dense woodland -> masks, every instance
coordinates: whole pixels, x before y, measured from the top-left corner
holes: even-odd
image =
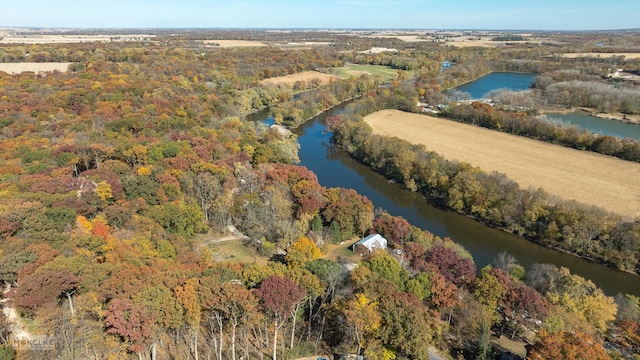
[[[349,189],[323,187],[309,170],[298,166],[297,139],[244,117],[269,105],[277,120],[292,127],[344,99],[363,96],[353,107],[354,118],[332,119],[337,141],[359,159],[433,200],[496,226],[634,271],[638,267],[640,225],[573,204],[555,203],[544,194],[523,192],[507,179],[456,164],[391,139],[362,140],[372,136],[356,117],[379,108],[414,109],[419,98],[445,99],[442,90],[504,66],[504,50],[448,48],[428,43],[395,54],[359,55],[334,49],[282,50],[277,48],[193,49],[190,42],[203,34],[196,33],[160,42],[167,45],[112,44],[0,46],[0,61],[73,61],[69,73],[0,75],[0,276],[6,286],[4,308],[16,310],[28,334],[55,336],[56,351],[15,353],[9,345],[16,319],[0,314],[0,357],[82,359],[289,359],[316,354],[362,354],[369,359],[427,359],[429,346],[465,358],[490,359],[499,352],[490,340],[500,336],[529,344],[529,358],[630,358],[640,351],[640,299],[626,294],[609,297],[589,281],[553,265],[541,264],[525,269],[509,254],[501,254],[491,266],[478,270],[469,254],[452,239],[442,239],[378,209],[366,198]],[[314,92],[294,95],[292,87],[259,85],[261,79],[307,70],[342,66],[346,60],[417,71],[416,80],[400,76],[379,89],[380,81],[367,75],[318,86]],[[327,258],[326,250],[375,231],[388,238],[392,252],[379,251],[362,257],[355,267],[347,257]],[[227,234],[231,224],[248,238],[237,242],[257,254],[255,262],[239,262],[215,255],[215,236]],[[394,40],[351,37],[348,41],[355,46],[394,44]],[[440,72],[439,63],[446,58],[456,64],[451,71]]]

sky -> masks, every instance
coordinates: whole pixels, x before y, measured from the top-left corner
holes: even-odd
[[[392,0],[224,0],[1,0],[0,27],[107,28],[311,28],[352,29],[360,28],[427,29],[529,30],[602,30],[640,28],[640,1],[632,0]]]

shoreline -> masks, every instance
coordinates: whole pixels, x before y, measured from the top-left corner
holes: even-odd
[[[592,117],[608,120],[617,121],[634,125],[640,125],[640,115],[630,115],[619,113],[614,113],[614,114],[598,112],[595,108],[582,107],[562,108],[556,108],[550,107],[543,109],[539,110],[541,116],[550,113],[559,113],[566,114],[576,112],[581,112]]]

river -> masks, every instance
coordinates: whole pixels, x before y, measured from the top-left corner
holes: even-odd
[[[322,186],[351,188],[370,199],[376,208],[383,208],[392,215],[404,217],[413,225],[429,231],[441,237],[448,237],[461,244],[471,253],[478,268],[490,264],[499,252],[507,252],[516,257],[520,264],[528,268],[535,263],[549,263],[569,268],[571,272],[591,280],[607,294],[628,293],[640,296],[640,276],[621,272],[585,260],[569,254],[544,247],[509,233],[488,227],[466,216],[432,207],[421,195],[409,191],[400,185],[389,182],[386,178],[354,160],[344,151],[330,143],[331,133],[327,132],[325,119],[329,116],[339,114],[348,104],[341,104],[330,110],[315,117],[294,130],[300,144],[299,157],[302,165],[315,173]],[[267,110],[249,116],[251,120],[266,120],[268,116]]]

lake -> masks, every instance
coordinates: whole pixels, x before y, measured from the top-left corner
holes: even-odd
[[[480,78],[468,83],[459,86],[454,89],[459,91],[468,93],[471,95],[471,99],[481,99],[490,91],[504,88],[516,91],[521,91],[529,89],[537,74],[525,73],[501,72],[492,72]]]

